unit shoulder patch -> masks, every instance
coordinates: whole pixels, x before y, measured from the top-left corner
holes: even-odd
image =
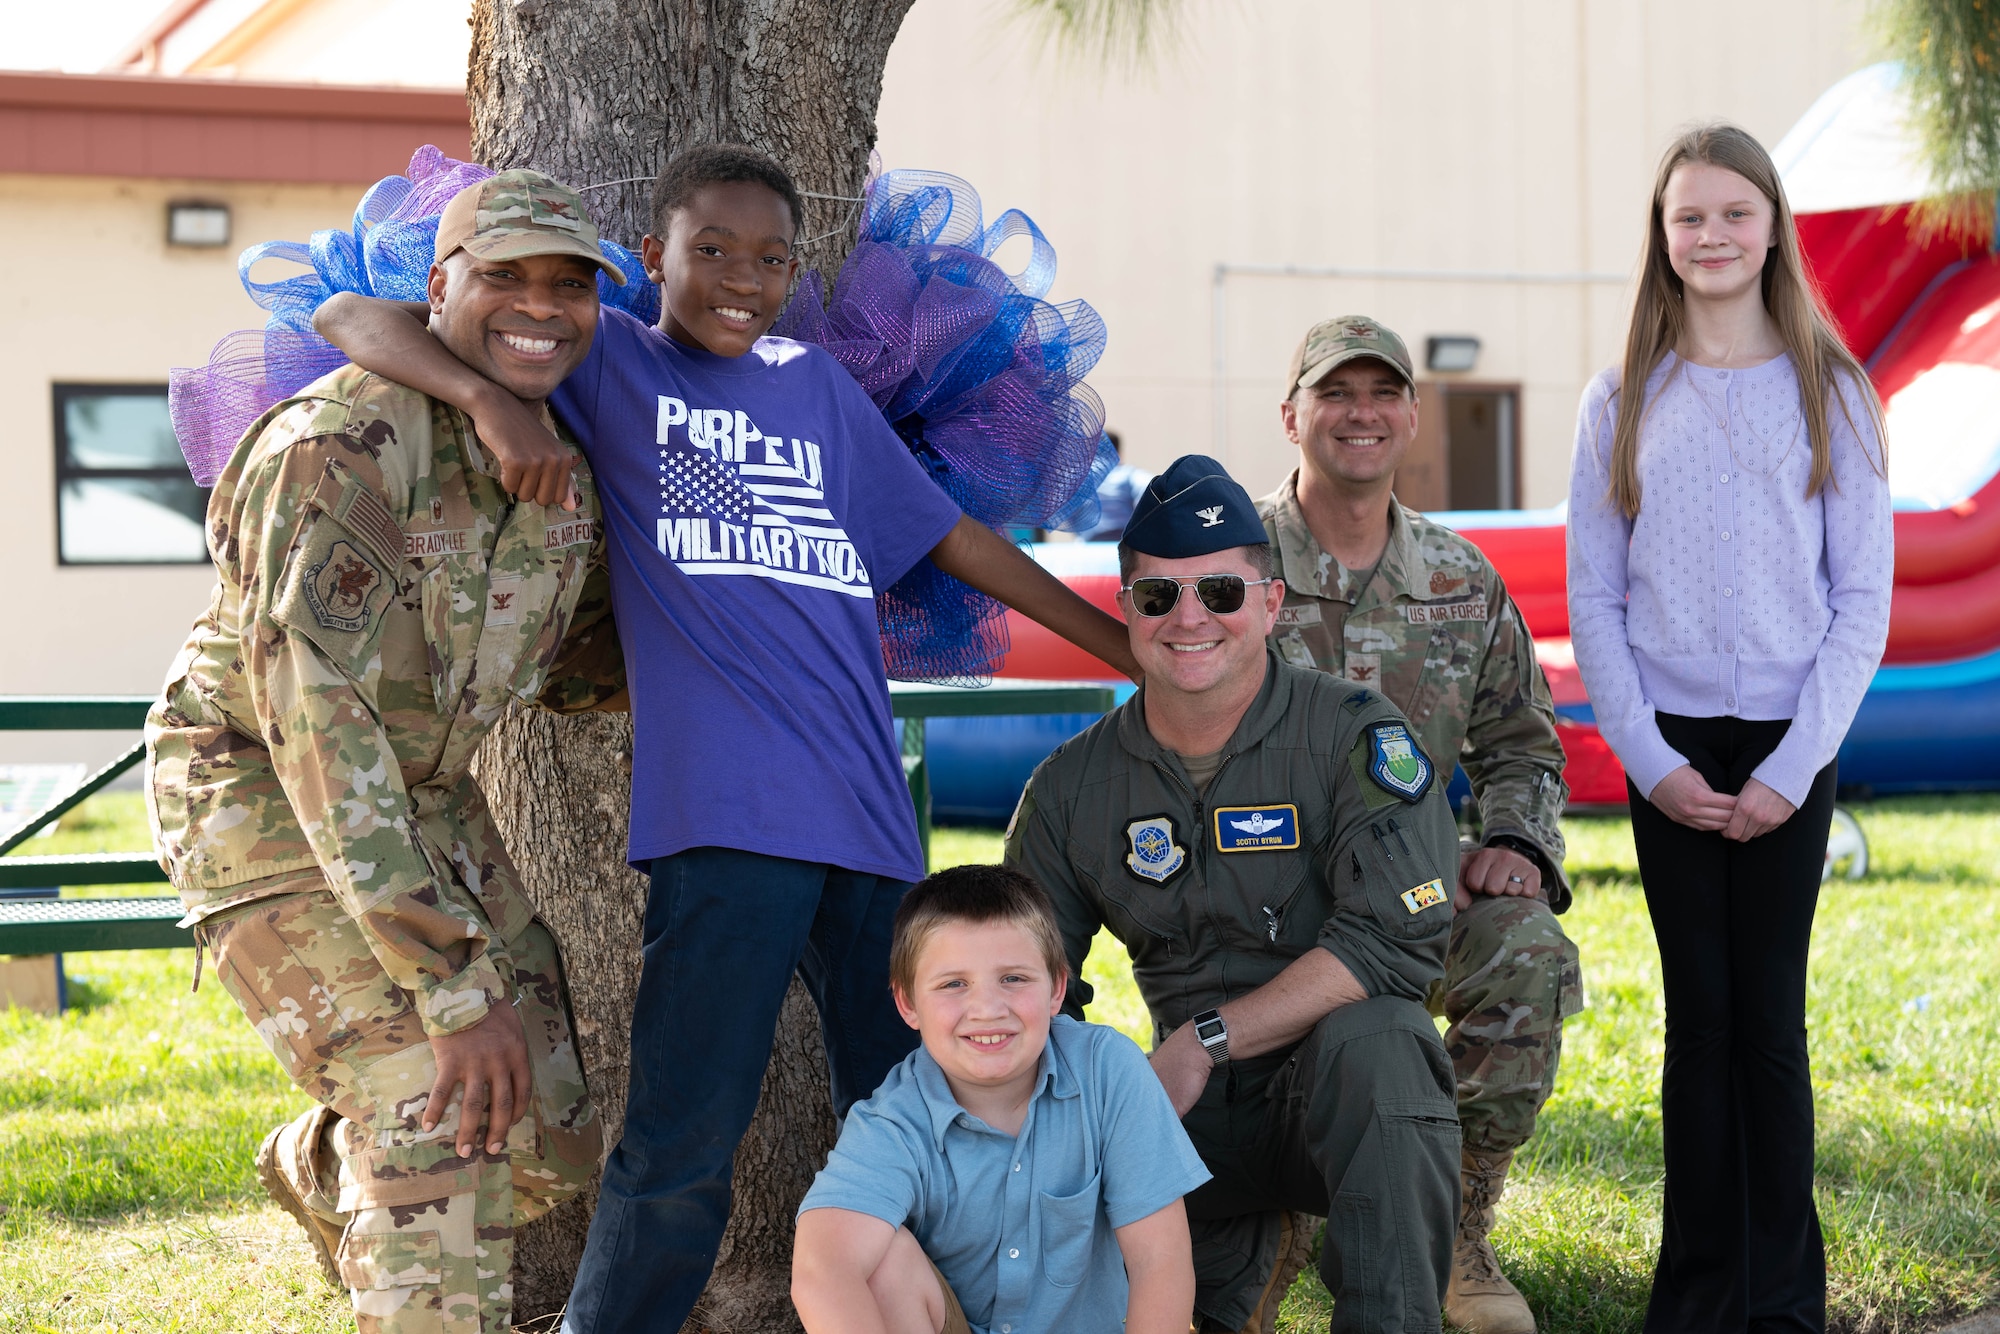
[[[1446,902],[1446,897],[1441,878],[1436,878],[1403,892],[1400,897],[1411,916]]]
[[[334,541],[323,560],[308,569],[301,588],[301,593],[319,624],[326,629],[351,633],[366,630],[370,614],[369,598],[382,582],[382,573],[356,545],[343,539]]]
[[[1179,842],[1172,817],[1163,814],[1131,820],[1124,829],[1129,848],[1124,862],[1135,876],[1163,885],[1184,869],[1188,861],[1186,848]]]
[[[1370,757],[1368,772],[1376,785],[1409,803],[1419,802],[1428,790],[1434,774],[1432,765],[1411,736],[1406,724],[1398,722],[1385,722],[1369,725]]]
[[[1298,810],[1294,804],[1270,804],[1257,806],[1218,807],[1213,811],[1215,847],[1219,853],[1233,853],[1297,849],[1300,845]]]

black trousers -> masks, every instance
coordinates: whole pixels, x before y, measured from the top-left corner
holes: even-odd
[[[1660,953],[1666,1008],[1665,1066],[1662,1079],[1665,1197],[1663,1236],[1645,1324],[1648,1334],[1825,1330],[1825,1268],[1821,1233],[1813,1199],[1814,1129],[1805,1019],[1807,955],[1834,799],[1835,765],[1819,772],[1803,805],[1785,824],[1746,843],[1675,823],[1631,789],[1631,815],[1642,882]],[[1718,793],[1737,794],[1789,729],[1789,722],[1659,715],[1661,734]]]

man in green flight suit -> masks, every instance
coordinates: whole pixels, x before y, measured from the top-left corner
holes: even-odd
[[[1463,1128],[1462,1203],[1446,1316],[1469,1334],[1534,1334],[1533,1313],[1499,1268],[1488,1234],[1513,1154],[1528,1140],[1558,1073],[1563,1020],[1583,1008],[1579,958],[1555,917],[1569,906],[1559,821],[1567,796],[1551,699],[1526,626],[1493,566],[1473,543],[1396,502],[1391,486],[1417,432],[1413,367],[1402,339],[1371,318],[1348,316],[1320,322],[1302,338],[1288,371],[1281,423],[1300,451],[1300,465],[1277,491],[1257,502],[1287,591],[1271,641],[1287,662],[1357,681],[1383,693],[1403,711],[1425,755],[1447,779],[1455,763],[1465,766],[1482,821],[1481,845],[1462,854],[1445,978],[1427,1000],[1433,1013],[1446,1018]]]
[[[566,507],[511,502],[470,418],[415,391],[347,365],[307,387],[253,424],[217,483],[207,517],[219,584],[147,719],[149,807],[156,847],[219,976],[294,1081],[319,1105],[266,1137],[256,1160],[265,1188],[303,1224],[331,1278],[349,1289],[363,1334],[505,1329],[509,1324],[513,1230],[578,1190],[597,1167],[601,1131],[584,1083],[555,941],[537,918],[467,766],[509,701],[535,699],[564,710],[620,706],[624,673],[610,619],[596,491],[582,462]],[[431,331],[469,367],[535,407],[586,355],[597,320],[597,272],[621,283],[574,191],[532,171],[508,171],[466,188],[442,214],[430,278]]]
[[[1061,748],[1035,771],[1007,834],[1006,857],[1051,893],[1074,979],[1100,925],[1123,941],[1157,1033],[1152,1063],[1214,1179],[1188,1196],[1202,1329],[1271,1328],[1284,1291],[1270,1282],[1290,1210],[1329,1217],[1319,1270],[1336,1299],[1334,1331],[1438,1331],[1457,1205],[1459,1141],[1451,1067],[1423,1001],[1442,977],[1457,862],[1456,833],[1437,773],[1395,706],[1372,690],[1282,662],[1265,642],[1285,595],[1251,499],[1211,458],[1185,456],[1148,484],[1119,547],[1131,647],[1146,676],[1135,697]],[[1067,1003],[1078,1016],[1092,993],[1078,978]]]

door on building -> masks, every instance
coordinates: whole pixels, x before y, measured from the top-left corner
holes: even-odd
[[[1418,510],[1512,509],[1520,507],[1518,484],[1518,385],[1430,382],[1418,382],[1418,434],[1398,471],[1395,488],[1399,501]]]

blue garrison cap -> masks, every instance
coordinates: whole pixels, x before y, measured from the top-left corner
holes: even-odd
[[[1135,506],[1120,543],[1130,550],[1167,559],[1192,557],[1268,541],[1267,533],[1246,490],[1215,460],[1202,454],[1183,455],[1150,482]]]

